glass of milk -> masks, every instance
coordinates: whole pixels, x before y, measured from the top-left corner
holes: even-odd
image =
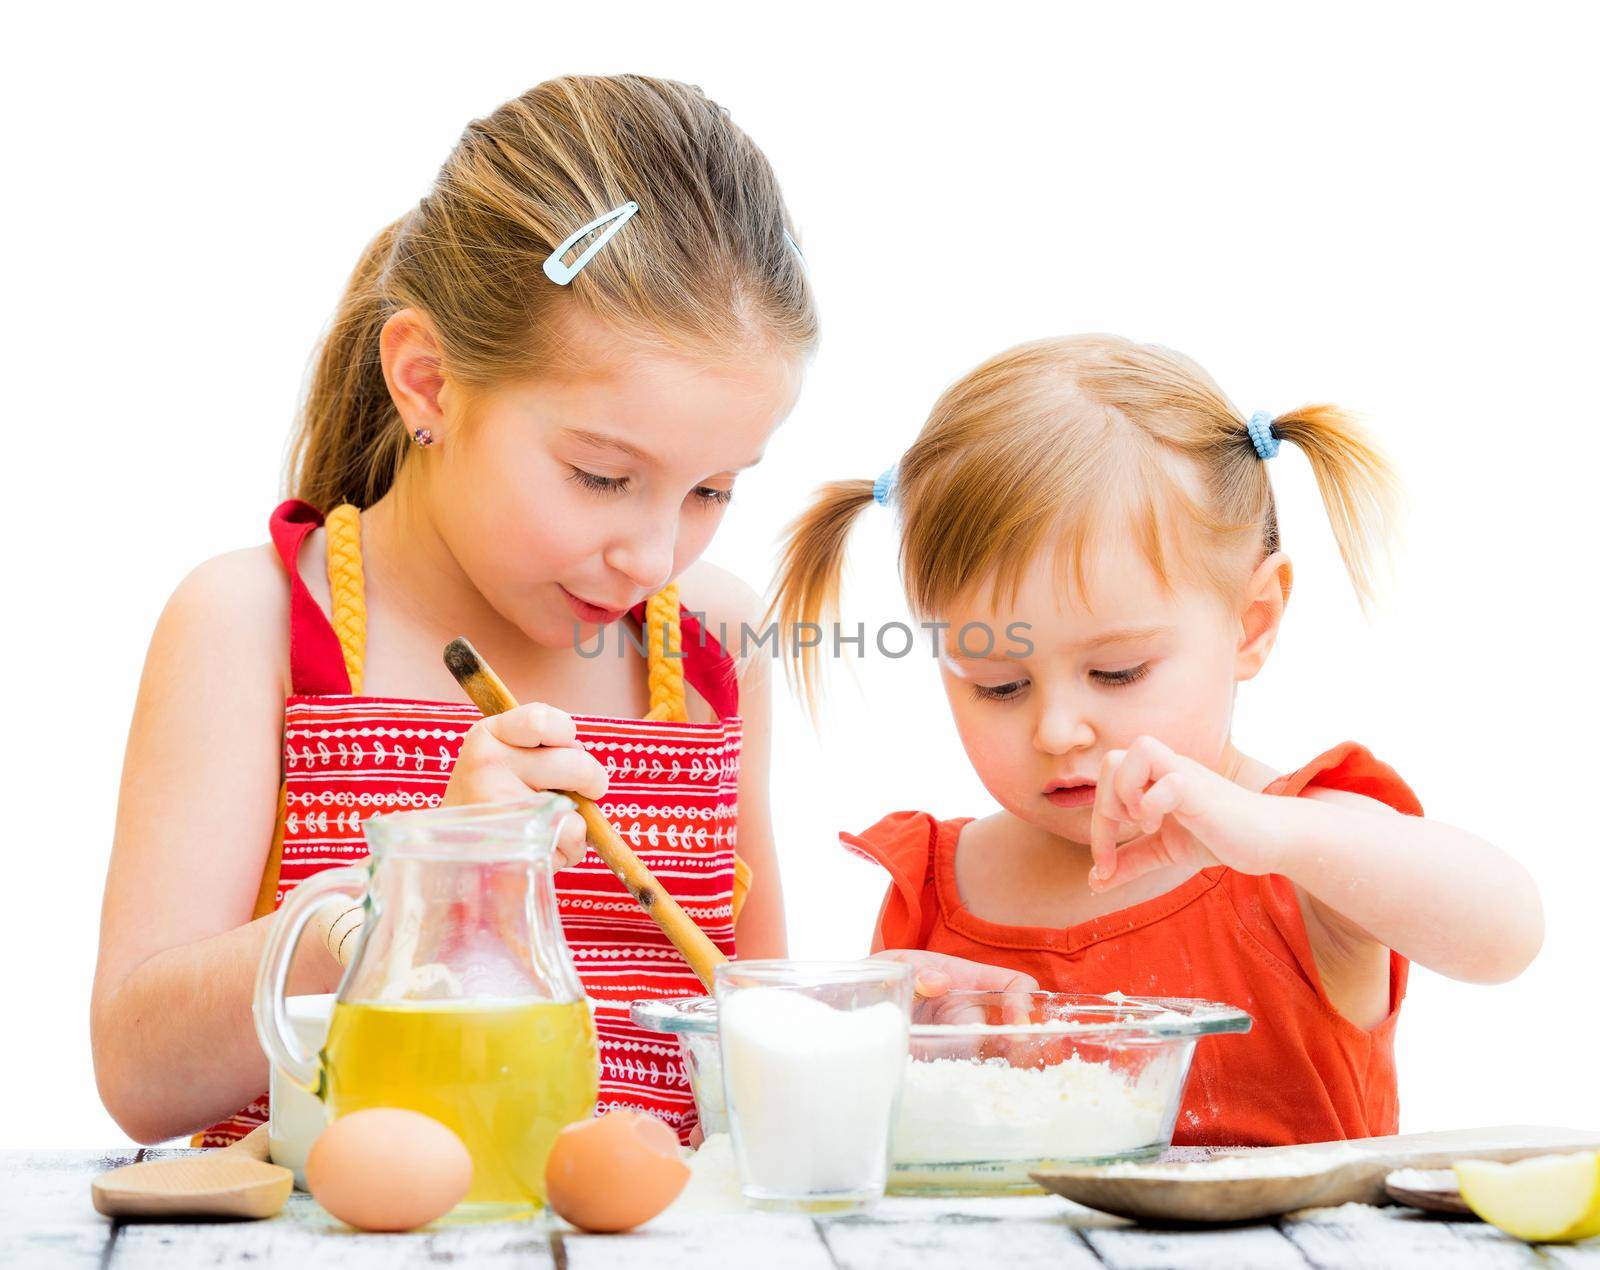
[[[723,1079],[731,1133],[745,1201],[762,1208],[832,1211],[865,1206],[882,1197],[887,1177],[891,1136],[907,1057],[913,979],[908,966],[888,961],[816,962],[761,960],[728,963],[717,968],[715,980]]]

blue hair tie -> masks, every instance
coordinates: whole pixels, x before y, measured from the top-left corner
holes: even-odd
[[[879,505],[887,507],[891,502],[898,480],[898,462],[875,479],[873,486],[873,493],[874,499]]]
[[[1251,416],[1247,423],[1247,430],[1260,459],[1264,461],[1271,459],[1278,453],[1281,443],[1280,438],[1273,432],[1273,415],[1264,411],[1258,411]]]

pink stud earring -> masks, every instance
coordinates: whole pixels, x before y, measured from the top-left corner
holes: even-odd
[[[414,430],[413,437],[416,444],[421,447],[428,447],[432,445],[434,441],[433,435],[430,429],[420,427]]]

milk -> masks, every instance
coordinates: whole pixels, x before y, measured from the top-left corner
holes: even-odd
[[[908,1018],[904,1007],[888,1001],[842,1010],[788,988],[751,987],[727,995],[719,1006],[720,1040],[731,1127],[745,1193],[750,1200],[853,1200],[881,1195],[886,1176],[891,1128],[908,1052]]]
[[[293,1170],[296,1186],[305,1191],[304,1165],[310,1147],[327,1123],[326,1104],[274,1066],[269,1077],[270,1114],[269,1125],[269,1151],[272,1162]],[[308,1054],[319,1054],[324,1044],[335,996],[328,994],[290,997],[286,999],[288,1015],[299,1046]]]

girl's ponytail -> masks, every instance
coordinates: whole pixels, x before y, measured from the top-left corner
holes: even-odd
[[[844,559],[849,532],[862,509],[875,503],[873,480],[856,479],[830,482],[819,489],[810,506],[787,527],[771,600],[762,625],[777,619],[780,644],[793,651],[785,663],[788,679],[799,687],[811,713],[816,714],[821,678],[820,658],[817,643],[786,642],[804,623],[813,625],[837,619]]]
[[[379,334],[394,309],[382,285],[407,217],[402,217],[379,233],[366,248],[348,282],[332,322],[319,347],[289,460],[291,494],[325,511],[346,502],[367,508],[390,488],[405,451],[405,440],[384,376],[379,350]]]
[[[1395,470],[1353,415],[1331,404],[1307,406],[1275,418],[1271,427],[1274,435],[1297,446],[1306,456],[1319,489],[1341,557],[1364,610],[1377,596],[1375,563],[1380,554],[1387,559],[1397,535],[1403,491]]]

